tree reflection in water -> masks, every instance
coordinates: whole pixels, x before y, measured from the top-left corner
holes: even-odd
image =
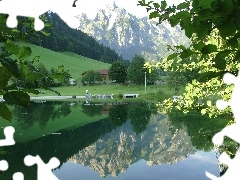
[[[31,106],[23,106],[15,105],[12,113],[16,118],[19,123],[19,126],[23,129],[27,129],[31,127],[37,122],[41,129],[45,129],[44,128],[49,120],[53,120],[61,117],[62,116],[66,116],[71,113],[70,107],[68,103],[69,102],[55,102],[49,101],[47,102],[41,103],[31,102]]]
[[[182,128],[184,125],[187,129],[188,135],[192,137],[191,138],[193,144],[197,149],[198,150],[210,151],[214,150],[216,153],[216,158],[218,159],[220,155],[224,152],[225,152],[232,158],[234,158],[235,154],[239,147],[238,143],[232,140],[227,137],[225,137],[224,143],[220,146],[215,146],[212,142],[212,137],[226,126],[228,122],[228,120],[221,118],[208,118],[210,117],[206,115],[202,115],[200,112],[194,111],[190,111],[189,113],[185,114],[182,112],[178,110],[173,110],[172,112],[168,114],[172,127],[171,128],[172,133],[176,132],[177,130]],[[220,170],[220,176],[222,176],[226,171],[228,167],[227,166],[223,164],[219,164]]]
[[[128,162],[128,157],[135,158],[129,162],[137,162],[139,158],[144,158],[149,160],[151,155],[152,160],[156,160],[156,162],[165,162],[163,158],[177,159],[177,156],[185,157],[185,151],[177,149],[173,149],[180,151],[166,152],[159,148],[168,147],[171,149],[176,146],[176,142],[183,142],[178,146],[182,147],[186,145],[184,140],[181,139],[183,136],[190,136],[191,142],[187,148],[194,146],[199,150],[210,151],[214,149],[211,139],[214,134],[219,131],[228,123],[222,119],[210,119],[206,116],[203,116],[199,113],[194,111],[189,114],[184,114],[178,111],[173,112],[169,114],[169,120],[162,120],[162,115],[156,115],[156,120],[150,116],[157,112],[156,105],[149,103],[138,103],[118,104],[114,103],[110,104],[102,104],[80,105],[82,112],[92,117],[96,116],[104,110],[108,111],[109,115],[106,119],[100,119],[96,121],[77,128],[62,130],[58,131],[59,135],[52,135],[52,134],[23,143],[18,143],[13,146],[6,147],[7,155],[0,155],[0,159],[6,159],[9,163],[9,170],[2,174],[0,178],[7,179],[11,179],[13,173],[17,171],[22,172],[26,175],[26,179],[36,179],[36,167],[26,167],[23,163],[23,159],[27,154],[36,155],[40,155],[44,162],[48,162],[51,157],[56,156],[61,162],[61,166],[72,156],[83,150],[91,146],[95,143],[99,154],[96,154],[96,158],[100,154],[109,151],[113,151],[106,154],[117,159],[123,158]],[[21,127],[26,128],[31,127],[34,122],[37,122],[43,129],[49,120],[53,120],[59,117],[68,115],[72,112],[68,102],[47,102],[42,104],[32,103],[31,107],[21,107],[15,106],[14,112]],[[116,145],[114,140],[118,140],[120,131],[124,133],[129,140],[122,143],[123,152],[121,157],[116,156],[120,145]],[[233,143],[226,139],[225,146],[219,147],[217,152],[222,153],[223,151],[236,152],[236,144]],[[172,134],[176,134],[177,131],[180,131],[178,137],[175,137],[175,141],[171,140]],[[181,132],[182,127],[186,127],[187,135],[184,134],[185,130]],[[171,133],[167,128],[171,126]],[[160,145],[160,140],[165,146]],[[163,139],[157,140],[160,136]],[[165,134],[170,134],[166,138]],[[115,145],[116,153],[113,145]],[[116,134],[109,134],[113,132]],[[148,148],[152,147],[154,150]],[[156,152],[157,154],[150,154]]]
[[[112,103],[107,104],[107,103],[103,104],[99,103],[100,104],[88,103],[83,103],[82,106],[83,110],[81,111],[83,112],[90,117],[95,117],[93,116],[101,115],[103,110],[107,110],[109,113],[109,119],[113,124],[116,127],[122,126],[129,118],[134,131],[138,134],[144,131],[146,128],[148,126],[151,114],[155,114],[157,113],[157,109],[154,103],[140,102],[138,103],[127,103],[123,104],[119,103]]]

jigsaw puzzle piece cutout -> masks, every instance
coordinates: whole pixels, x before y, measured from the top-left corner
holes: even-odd
[[[17,172],[13,174],[13,180],[24,180],[24,176],[21,172]]]
[[[4,128],[4,131],[5,139],[0,140],[0,146],[10,146],[15,144],[15,141],[13,137],[15,130],[12,126],[8,126]]]
[[[37,32],[38,31],[44,28],[44,24],[42,20],[39,19],[39,16],[50,10],[54,3],[53,4],[54,1],[43,0],[39,1],[25,0],[3,0],[1,1],[0,2],[0,13],[4,14],[8,14],[9,16],[6,23],[9,28],[13,28],[17,27],[18,22],[17,20],[17,16],[31,17],[35,19],[34,24],[34,28]]]
[[[230,98],[229,102],[224,102],[227,103],[225,104],[230,106],[234,115],[235,121],[240,123],[240,114],[239,110],[240,102],[240,94],[239,96],[240,88],[240,71],[238,72],[238,76],[234,76],[233,74],[229,73],[225,73],[223,77],[223,79],[224,83],[229,84],[233,84],[234,86],[234,90],[233,88],[231,99]]]
[[[79,27],[80,26],[80,22],[77,17],[80,13],[77,8],[72,6],[72,1],[66,0],[61,0],[57,2],[57,6],[52,6],[52,11],[57,13],[60,18],[70,27],[73,29],[75,29]]]
[[[8,168],[8,162],[4,160],[1,160],[0,163],[0,171],[6,171]]]
[[[220,177],[217,177],[212,174],[208,172],[205,172],[206,176],[211,179],[214,180],[230,180],[228,179],[235,180],[239,180],[240,178],[239,163],[240,165],[240,150],[238,149],[236,154],[234,158],[232,160],[226,153],[222,153],[219,158],[219,161],[222,163],[227,165],[228,167],[227,171]]]
[[[232,96],[228,103],[222,100],[218,100],[216,104],[217,108],[220,110],[222,110],[229,106],[231,107],[236,123],[227,126],[213,136],[212,141],[214,144],[219,145],[219,146],[223,144],[224,138],[225,136],[228,137],[237,142],[240,143],[240,136],[238,135],[240,128],[240,114],[239,110],[240,102],[240,94],[239,96],[240,89],[240,73],[238,73],[239,75],[237,76],[233,76],[235,75],[229,73],[225,73],[223,77],[223,79],[224,83],[229,84],[234,84],[234,88],[232,92]],[[240,160],[240,150],[238,149],[236,153],[234,158],[232,159],[224,152],[220,155],[219,160],[222,163],[227,165],[228,167],[227,171],[220,177],[217,177],[207,172],[205,172],[206,176],[211,179],[214,180],[230,180],[228,179],[235,180],[240,179],[240,172],[239,168]]]
[[[55,157],[51,158],[49,162],[46,165],[38,155],[36,156],[27,155],[24,159],[24,161],[25,165],[30,166],[37,164],[38,168],[37,174],[38,180],[46,180],[44,179],[58,180],[58,178],[52,173],[52,169],[56,168],[60,165],[60,161],[56,158]]]
[[[240,124],[238,123],[233,123],[235,124],[230,124],[232,125],[227,126],[213,136],[212,141],[213,143],[219,146],[222,144],[223,144],[224,138],[226,136],[239,143],[240,143],[240,135],[239,137]]]

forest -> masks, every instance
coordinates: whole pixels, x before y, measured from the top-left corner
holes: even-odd
[[[99,43],[92,37],[84,33],[80,30],[70,28],[56,13],[49,12],[44,14],[44,16],[51,26],[45,25],[44,31],[47,32],[44,34],[38,31],[35,36],[28,39],[29,42],[57,52],[62,52],[66,51],[73,52],[80,55],[97,60],[103,62],[111,64],[117,60],[127,62],[123,58],[110,48],[104,45]],[[23,27],[18,27],[23,31],[24,29],[24,25],[21,26]]]

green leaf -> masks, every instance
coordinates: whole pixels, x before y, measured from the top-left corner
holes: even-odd
[[[205,42],[204,44],[202,41],[198,43],[193,45],[193,48],[199,51],[203,50],[201,49],[205,46]]]
[[[8,84],[9,79],[11,78],[12,74],[6,67],[0,67],[0,89],[1,89],[5,88]]]
[[[164,10],[166,9],[167,5],[166,1],[164,0],[165,1],[161,1],[161,9]]]
[[[149,19],[153,19],[154,18],[159,17],[159,13],[156,11],[152,12],[151,12],[149,16]]]
[[[9,92],[4,95],[3,94],[3,98],[7,103],[11,104],[14,104],[23,106],[30,105],[30,98],[28,94],[24,92],[20,91],[13,91]]]
[[[171,25],[171,27],[173,27],[177,25],[180,21],[180,19],[174,18],[170,18],[169,21]]]
[[[188,11],[182,11],[178,12],[175,16],[177,18],[183,19],[188,18],[189,18],[190,15]]]
[[[187,28],[185,28],[185,35],[189,38],[191,38],[194,32],[194,28],[190,26]]]
[[[175,46],[177,49],[186,50],[186,47],[182,45],[179,45]]]
[[[30,81],[34,81],[37,80],[42,77],[42,75],[38,73],[33,72],[31,73],[26,76],[26,80]]]
[[[207,102],[207,106],[212,106],[212,103],[209,99]]]
[[[210,72],[206,72],[201,74],[197,77],[197,80],[201,82],[205,82],[213,78],[220,77],[222,80],[222,78],[225,73],[224,71],[219,72],[215,72],[209,71]]]
[[[204,46],[201,51],[203,54],[209,54],[217,51],[217,46],[212,44],[207,44],[209,45]]]
[[[12,115],[9,109],[4,103],[0,102],[0,116],[5,119],[9,121],[11,121],[12,117]]]
[[[177,8],[178,10],[185,9],[189,7],[189,3],[185,2],[181,3],[177,6]]]
[[[21,60],[25,59],[31,56],[32,52],[31,48],[26,46],[22,46],[20,49],[18,55],[17,53],[17,57],[20,61]]]
[[[12,73],[15,77],[19,77],[21,73],[21,71],[17,63],[11,59],[9,58],[1,59],[0,57],[0,61],[4,67],[5,66],[11,73],[12,71]]]
[[[233,9],[234,9],[234,5],[232,0],[220,0],[222,1],[218,1],[218,11],[222,13],[223,11],[225,16],[227,15],[230,15],[231,14]]]
[[[202,109],[201,112],[202,115],[206,114],[206,109]]]
[[[222,51],[218,53],[215,58],[214,61],[215,62],[214,67],[218,68],[220,70],[225,70],[226,66],[226,62],[225,58],[230,54],[230,51]]]
[[[187,49],[182,51],[180,56],[178,57],[182,58],[186,58],[192,55],[193,53],[191,50]]]
[[[236,32],[237,28],[236,22],[235,24],[234,19],[230,18],[232,19],[228,19],[228,20],[221,23],[218,28],[219,30],[220,35],[221,35],[223,39],[224,37],[224,39],[229,36],[233,36]]]
[[[49,35],[51,34],[46,32],[42,30],[40,31],[43,35],[47,36],[51,36]],[[46,28],[46,23],[45,26]]]
[[[240,51],[238,50],[235,56],[234,61],[238,61],[239,63],[240,59]]]
[[[238,38],[236,37],[232,37],[234,38],[231,38],[227,40],[227,44],[233,48],[237,48],[238,46]]]
[[[28,70],[27,66],[23,64],[21,66],[21,71],[23,76],[27,76],[29,71]]]
[[[172,54],[167,57],[167,60],[170,60],[175,58],[179,55],[175,53]]]
[[[20,47],[11,41],[9,39],[4,45],[4,46],[6,49],[6,50],[15,55],[17,55],[19,52]]]
[[[153,4],[155,8],[159,8],[161,6],[157,3],[153,3]]]
[[[198,3],[198,7],[202,9],[211,9],[211,5],[214,0],[202,0],[198,1],[195,1]]]

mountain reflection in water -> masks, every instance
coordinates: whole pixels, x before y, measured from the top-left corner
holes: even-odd
[[[6,154],[2,154],[0,158],[8,161],[9,165],[9,169],[0,174],[0,179],[12,179],[12,175],[16,172],[22,172],[27,180],[36,179],[37,166],[28,167],[23,164],[23,160],[26,155],[39,155],[46,164],[52,157],[56,157],[62,162],[54,172],[59,179],[108,179],[113,177],[121,179],[182,179],[191,179],[191,175],[195,174],[195,179],[207,179],[204,171],[208,171],[218,176],[219,172],[217,160],[213,151],[213,145],[211,141],[211,136],[224,127],[224,123],[213,121],[193,112],[190,116],[185,116],[177,112],[172,113],[167,116],[157,113],[156,105],[149,103],[131,103],[121,104],[111,103],[83,104],[77,101],[73,103],[69,102],[57,102],[31,103],[31,107],[27,107],[12,106],[14,119],[11,124],[2,120],[2,126],[13,125],[16,130],[16,145],[3,148]],[[145,175],[144,172],[152,174]]]

